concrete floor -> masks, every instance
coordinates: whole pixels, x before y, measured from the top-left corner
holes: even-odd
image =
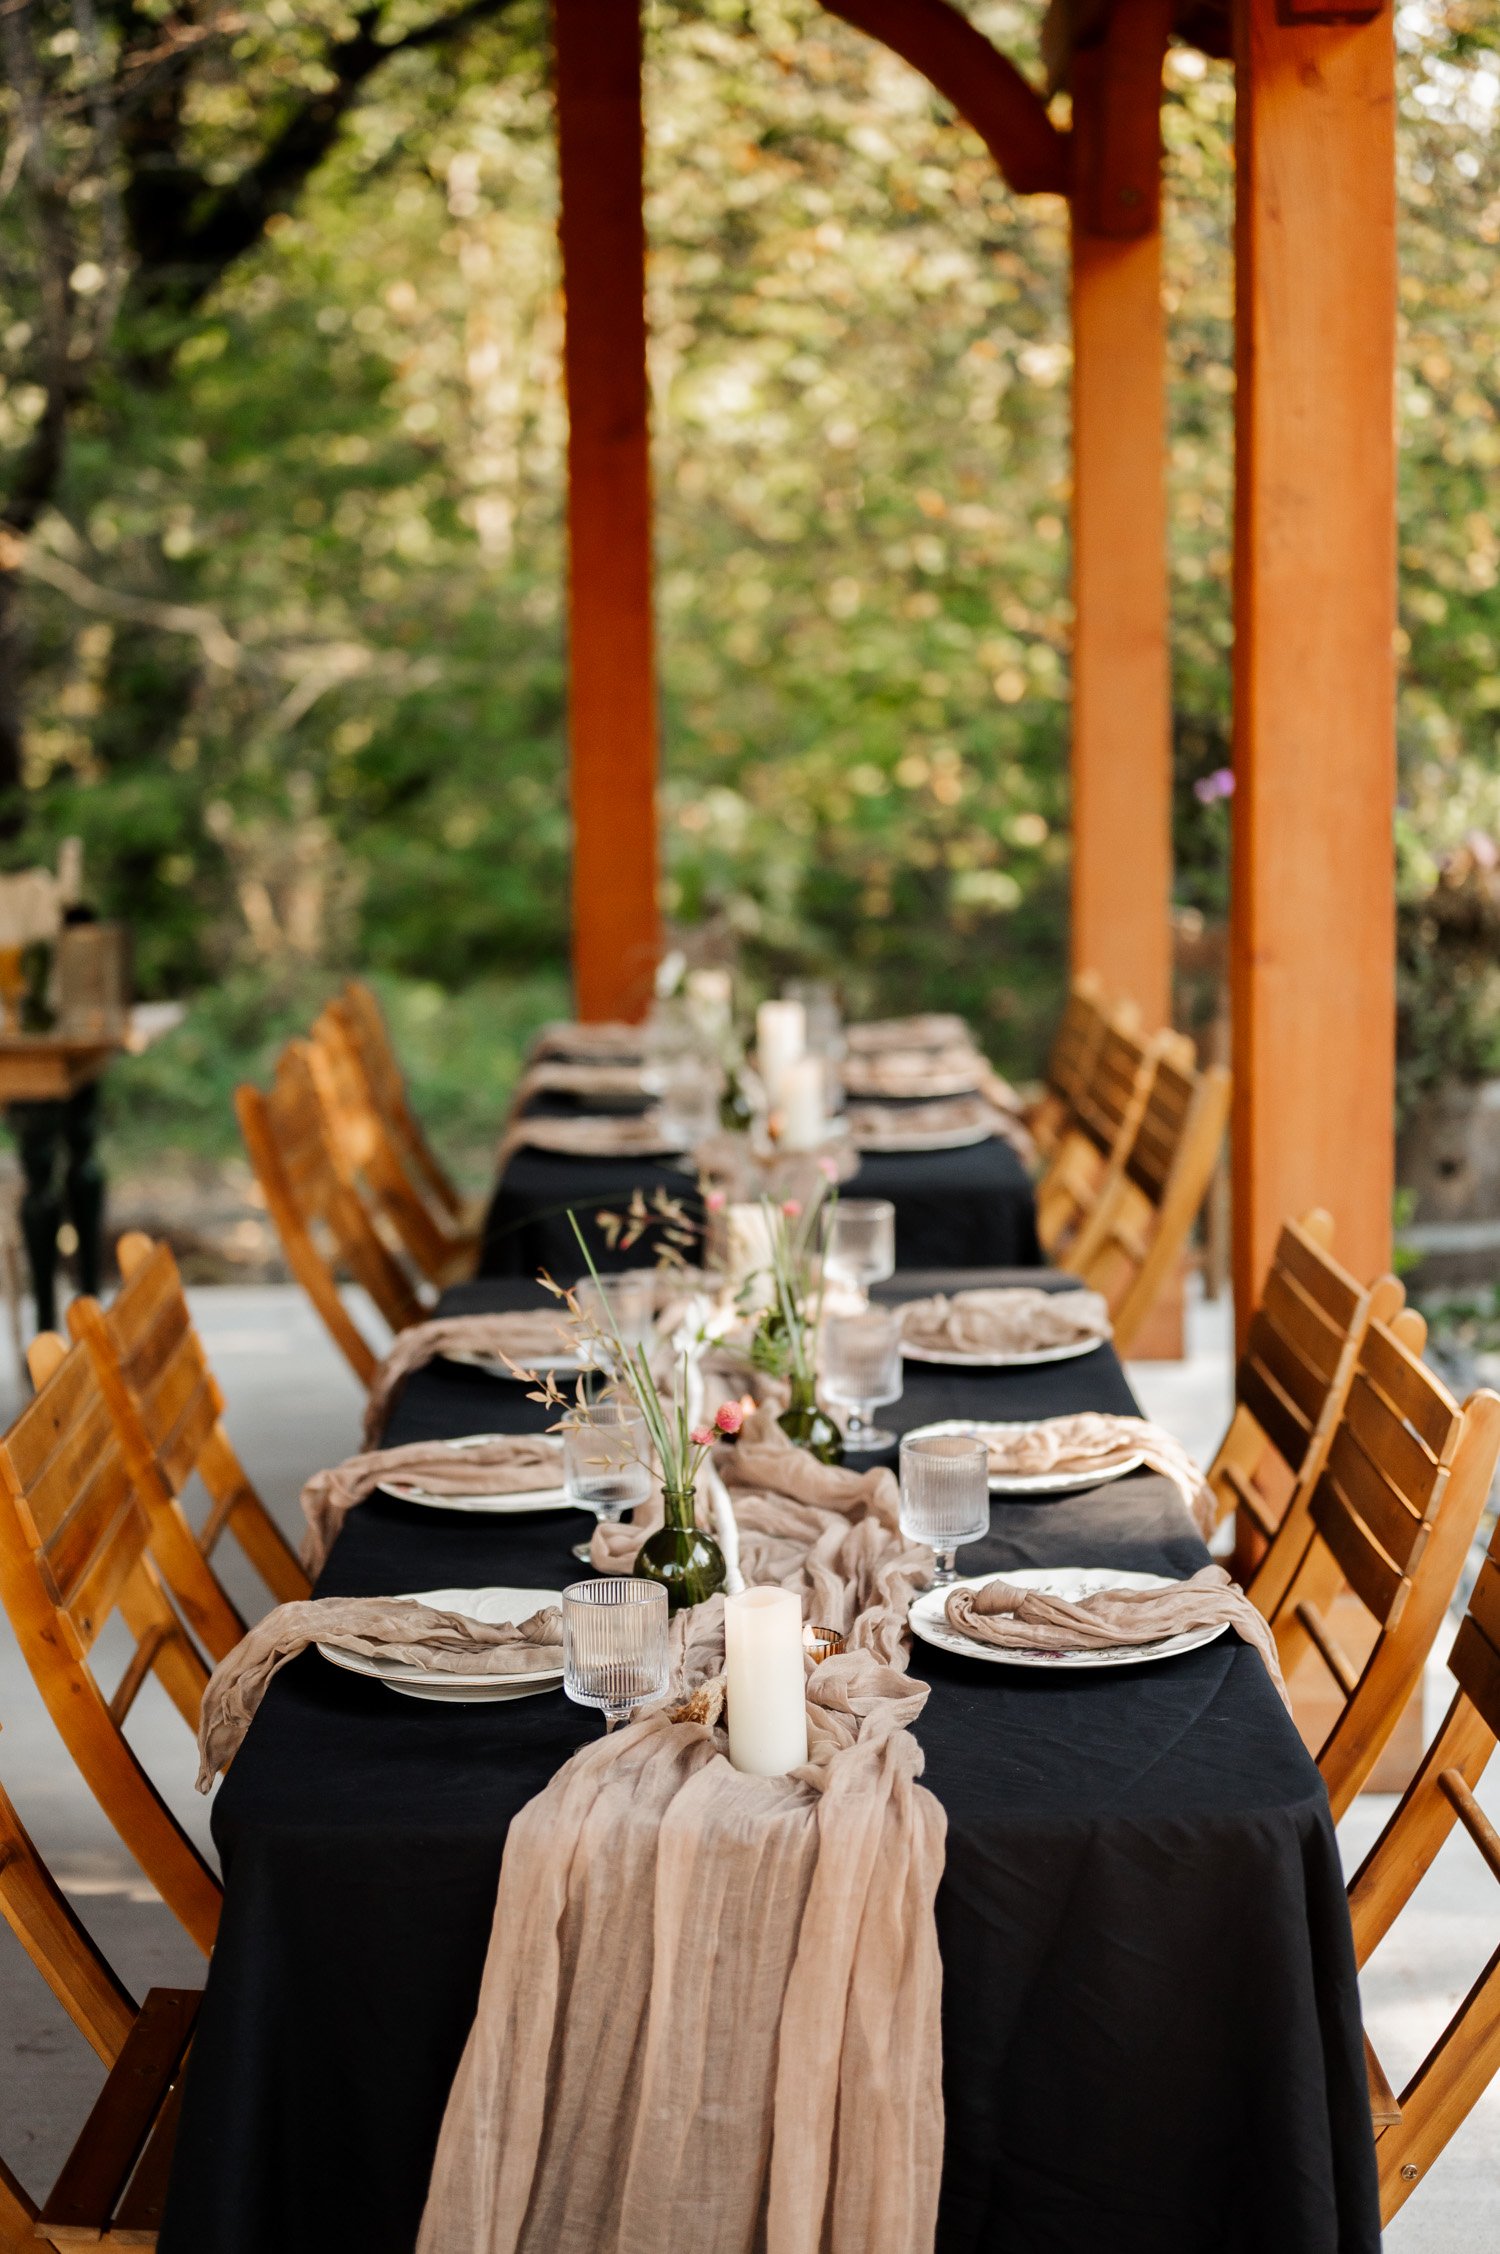
[[[338,1460],[356,1445],[360,1390],[304,1301],[291,1287],[209,1288],[192,1294],[195,1313],[230,1405],[228,1424],[254,1480],[289,1531],[301,1526],[296,1494],[308,1469]],[[119,1845],[68,1763],[7,1635],[0,1633],[0,1776],[53,1870],[133,1992],[155,1983],[198,1983],[202,1961]],[[1476,1852],[1461,1835],[1450,1845],[1365,1977],[1366,2018],[1394,2084],[1401,2086],[1500,1939],[1500,1894]],[[0,1929],[0,2152],[38,2195],[51,2182],[99,2080],[98,2068],[8,1931]],[[1498,2084],[1482,2101],[1384,2240],[1394,2254],[1471,2254],[1500,2243],[1500,2091]],[[1224,1304],[1192,1308],[1186,1361],[1137,1367],[1131,1373],[1146,1410],[1207,1460],[1223,1427],[1230,1390],[1228,1310]],[[176,1712],[152,1689],[143,1694],[131,1722],[131,1740],[164,1795],[198,1840],[207,1846],[207,1805],[193,1795],[191,1744]],[[1347,1865],[1355,1868],[1391,1810],[1391,1800],[1371,1796],[1357,1805],[1340,1832]],[[0,1416],[8,1420],[17,1399],[16,1374],[0,1344]],[[1439,1666],[1428,1688],[1429,1729],[1445,1707],[1451,1688]],[[255,1582],[224,1573],[243,1606],[260,1603]],[[1480,1795],[1500,1822],[1499,1761]]]

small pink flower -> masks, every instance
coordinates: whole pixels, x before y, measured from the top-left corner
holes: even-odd
[[[733,1435],[739,1432],[744,1422],[744,1413],[738,1402],[724,1402],[717,1410],[715,1420],[719,1432],[726,1435]]]
[[[700,1427],[692,1431],[690,1435],[691,1444],[695,1447],[707,1447],[713,1444],[716,1437],[715,1431],[710,1427]]]
[[[704,1200],[707,1211],[714,1214],[718,1214],[725,1210],[727,1203],[727,1193],[722,1190],[713,1190],[708,1192]]]
[[[792,1219],[799,1217],[802,1211],[802,1202],[795,1199],[788,1199],[782,1203],[781,1211],[787,1218]]]
[[[835,1183],[838,1178],[838,1164],[832,1157],[825,1154],[818,1159],[818,1170],[826,1181],[831,1184]]]

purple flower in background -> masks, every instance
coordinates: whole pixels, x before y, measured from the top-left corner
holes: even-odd
[[[1193,784],[1194,795],[1201,805],[1211,805],[1217,800],[1232,797],[1235,789],[1235,778],[1232,768],[1222,767],[1198,779]]]

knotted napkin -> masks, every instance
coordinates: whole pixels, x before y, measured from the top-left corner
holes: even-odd
[[[891,1473],[831,1471],[769,1435],[723,1457],[735,1480],[747,1577],[798,1588],[811,1617],[848,1631],[850,1649],[808,1669],[809,1762],[783,1779],[736,1773],[711,1720],[722,1703],[723,1600],[717,1597],[674,1621],[675,1703],[584,1747],[510,1825],[477,2017],[444,2117],[418,2254],[918,2254],[933,2242],[942,2147],[939,1967],[933,1906],[943,1852],[943,1812],[918,1782],[923,1756],[909,1728],[927,1694],[905,1674],[907,1599],[930,1569],[930,1552],[902,1541]]]
[[[516,1150],[526,1145],[553,1154],[569,1156],[641,1158],[662,1156],[681,1147],[664,1128],[659,1109],[642,1114],[605,1114],[568,1117],[529,1114],[515,1118],[507,1128],[497,1150],[496,1167],[502,1170]]]
[[[562,1469],[557,1443],[543,1435],[495,1434],[461,1448],[436,1440],[355,1454],[336,1467],[316,1473],[304,1484],[300,1500],[309,1527],[300,1552],[307,1572],[314,1576],[321,1570],[350,1510],[395,1476],[411,1479],[434,1493],[455,1496],[520,1493],[559,1486]]]
[[[910,1016],[869,1021],[845,1027],[845,1042],[849,1053],[864,1055],[894,1051],[949,1049],[968,1045],[970,1039],[968,1027],[962,1017],[948,1013],[921,1013]]]
[[[944,1608],[949,1626],[976,1641],[1002,1648],[1064,1652],[1149,1645],[1199,1628],[1226,1626],[1257,1650],[1283,1703],[1291,1710],[1270,1627],[1221,1566],[1208,1565],[1184,1581],[1163,1589],[1118,1589],[1099,1592],[1075,1602],[995,1578],[978,1587],[955,1587]]]
[[[503,1355],[523,1367],[535,1360],[562,1356],[577,1344],[567,1327],[566,1310],[550,1310],[440,1317],[401,1330],[371,1376],[362,1434],[365,1449],[371,1449],[383,1431],[392,1405],[411,1372],[444,1355],[474,1355],[498,1360]]]
[[[198,1791],[210,1791],[214,1776],[232,1760],[275,1673],[310,1644],[324,1643],[360,1656],[376,1657],[438,1673],[508,1675],[562,1669],[561,1613],[547,1606],[521,1623],[490,1623],[402,1598],[310,1598],[279,1606],[257,1623],[214,1670],[204,1691],[200,1714]]]
[[[1100,1294],[1079,1289],[1049,1293],[1033,1286],[973,1289],[906,1302],[899,1310],[904,1340],[937,1353],[974,1354],[1019,1354],[1072,1345],[1087,1339],[1107,1340],[1113,1331],[1107,1304]]]
[[[623,1057],[640,1060],[646,1055],[648,1037],[643,1027],[614,1021],[587,1023],[556,1021],[543,1026],[533,1041],[531,1051],[532,1057],[555,1056],[617,1060]]]
[[[956,1095],[976,1091],[987,1067],[977,1051],[965,1043],[942,1049],[897,1051],[850,1057],[842,1069],[846,1090],[855,1097],[899,1099]]]
[[[1176,1436],[1142,1418],[1094,1412],[1081,1412],[1037,1421],[1005,1423],[975,1423],[973,1433],[987,1444],[992,1475],[1077,1474],[1080,1484],[1137,1455],[1175,1487],[1205,1541],[1213,1531],[1218,1508],[1201,1468]]]

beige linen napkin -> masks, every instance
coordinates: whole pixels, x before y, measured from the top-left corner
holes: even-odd
[[[566,1354],[575,1342],[568,1333],[566,1312],[560,1307],[556,1311],[548,1310],[441,1317],[406,1328],[398,1334],[372,1376],[365,1411],[362,1437],[365,1449],[373,1448],[383,1431],[390,1410],[411,1371],[447,1354],[477,1355],[497,1359],[503,1355],[521,1365]]]
[[[850,1096],[879,1099],[936,1098],[976,1092],[987,1068],[979,1053],[966,1045],[929,1051],[895,1051],[849,1058],[843,1068],[844,1085]]]
[[[1226,1625],[1257,1650],[1284,1705],[1291,1711],[1274,1639],[1265,1620],[1220,1565],[1208,1565],[1185,1581],[1160,1590],[1120,1589],[1101,1592],[1074,1602],[996,1578],[977,1588],[955,1587],[944,1607],[949,1626],[974,1640],[1001,1648],[1077,1651],[1143,1646],[1204,1627]]]
[[[435,1493],[456,1496],[519,1493],[558,1487],[563,1468],[556,1442],[540,1434],[496,1434],[461,1448],[433,1440],[357,1454],[333,1468],[317,1472],[304,1484],[300,1500],[309,1527],[300,1553],[307,1572],[315,1576],[322,1568],[349,1511],[394,1476],[402,1476]]]
[[[786,1778],[745,1777],[731,1768],[712,1720],[722,1703],[723,1600],[717,1597],[673,1622],[679,1705],[584,1746],[510,1826],[477,2017],[444,2118],[418,2254],[918,2254],[932,2245],[942,2150],[940,1976],[933,1908],[945,1832],[941,1808],[918,1783],[923,1756],[909,1728],[927,1693],[906,1675],[905,1603],[930,1569],[930,1553],[901,1539],[892,1474],[830,1471],[770,1436],[724,1455],[725,1472],[748,1473],[735,1492],[747,1578],[798,1588],[810,1617],[849,1630],[850,1649],[808,1670],[809,1763]]]
[[[963,1017],[950,1013],[920,1013],[912,1016],[883,1019],[848,1025],[845,1029],[845,1043],[850,1054],[867,1055],[897,1050],[949,1049],[967,1046],[970,1040],[969,1029]]]
[[[640,1115],[584,1115],[570,1118],[528,1114],[514,1119],[501,1139],[496,1156],[497,1169],[503,1169],[517,1149],[528,1146],[550,1154],[583,1157],[649,1157],[667,1155],[678,1147],[664,1130],[659,1109]]]
[[[1002,1132],[1002,1115],[980,1096],[966,1095],[899,1106],[871,1102],[850,1105],[846,1114],[851,1135],[857,1145],[869,1146],[914,1135],[940,1135],[982,1129],[991,1134]]]
[[[1217,1505],[1202,1470],[1181,1442],[1173,1435],[1144,1419],[1098,1412],[1082,1412],[1029,1422],[974,1423],[973,1432],[987,1443],[992,1475],[1077,1474],[1081,1482],[1137,1455],[1175,1487],[1205,1541],[1216,1523]]]
[[[972,1289],[910,1301],[899,1307],[904,1338],[928,1350],[966,1354],[1018,1354],[1067,1346],[1085,1339],[1108,1340],[1112,1329],[1107,1303],[1100,1294],[1081,1289],[1052,1292],[1029,1286]]]
[[[308,1599],[279,1606],[256,1624],[215,1669],[204,1691],[199,1724],[199,1792],[209,1792],[214,1776],[232,1760],[275,1673],[308,1646],[323,1642],[349,1652],[442,1673],[512,1675],[562,1668],[562,1628],[559,1608],[547,1606],[521,1623],[489,1623],[405,1599],[381,1597]]]
[[[550,1056],[591,1059],[642,1059],[646,1053],[648,1038],[645,1027],[614,1021],[584,1023],[557,1020],[544,1026],[532,1042],[531,1055],[536,1058]]]
[[[602,1098],[639,1097],[646,1093],[642,1066],[629,1061],[610,1063],[558,1059],[542,1059],[526,1069],[512,1103],[517,1107],[532,1094],[553,1093]]]

